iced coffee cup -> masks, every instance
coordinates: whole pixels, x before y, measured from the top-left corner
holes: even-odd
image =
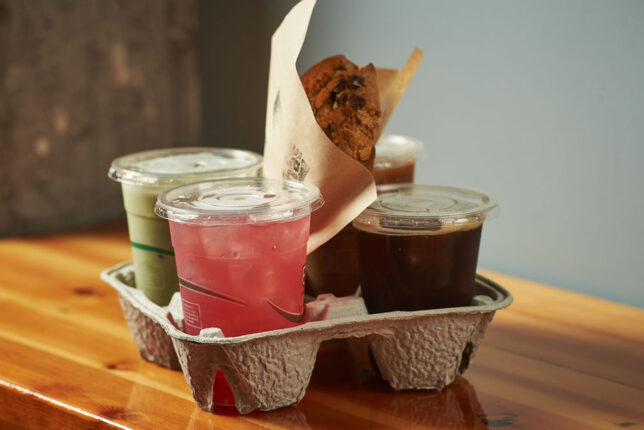
[[[430,185],[395,184],[378,187],[378,199],[352,222],[358,231],[358,258],[362,294],[369,312],[374,313],[393,311],[411,311],[449,307],[468,306],[472,300],[479,247],[483,222],[495,211],[497,204],[485,194],[465,189]]]
[[[253,152],[233,149],[195,147],[193,148],[175,148],[140,152],[117,158],[112,163],[108,176],[121,183],[130,239],[137,288],[141,289],[150,300],[160,305],[167,305],[174,292],[179,290],[174,255],[167,221],[155,216],[154,209],[157,197],[161,192],[182,184],[216,178],[257,176],[262,163],[262,156]]]
[[[291,327],[302,323],[303,313],[304,274],[311,213],[322,205],[320,193],[316,187],[295,182],[260,178],[250,178],[201,182],[182,186],[165,192],[159,196],[155,213],[169,221],[172,243],[174,247],[184,316],[184,332],[196,335],[204,328],[218,326],[227,337]]]
[[[349,296],[355,293],[359,285],[357,253],[357,233],[354,227],[350,224],[318,248],[307,257],[307,268],[306,293],[311,296],[328,293],[333,294],[337,297]]]
[[[376,144],[376,156],[373,170],[373,174],[377,185],[383,185],[397,183],[414,183],[415,165],[417,160],[424,152],[422,141],[410,137],[399,135],[383,135]]]
[[[331,293],[339,297],[351,295],[355,293],[359,284],[357,246],[357,230],[350,224],[308,256],[307,263],[307,281],[306,290],[307,294],[314,296],[325,293]],[[399,135],[383,135],[376,145],[376,155],[373,172],[377,185],[397,183],[410,183],[414,181],[415,164],[417,159],[423,154],[423,144],[419,140]]]

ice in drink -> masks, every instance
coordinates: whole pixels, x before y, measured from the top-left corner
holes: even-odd
[[[184,313],[184,329],[188,334],[198,335],[202,328],[219,327],[227,337],[272,330],[294,326],[302,322],[303,308],[303,276],[306,257],[306,245],[309,233],[310,214],[296,220],[279,223],[201,226],[171,222],[170,229],[176,254],[176,261]]]
[[[140,152],[117,158],[112,163],[108,176],[121,183],[125,208],[127,215],[137,289],[141,288],[150,300],[160,305],[166,305],[172,296],[178,289],[178,283],[174,255],[167,222],[155,215],[154,208],[158,195],[165,190],[186,183],[209,179],[232,177],[256,177],[263,161],[261,155],[248,151],[219,148],[193,147],[195,148],[174,148]]]
[[[182,186],[166,192],[159,196],[156,213],[169,220],[172,242],[174,247],[181,291],[185,331],[190,334],[198,334],[202,328],[219,327],[227,337],[291,327],[301,323],[303,314],[304,270],[311,212],[321,206],[322,201],[317,187],[289,181],[256,178],[204,182]]]
[[[182,186],[168,191],[159,196],[155,213],[169,220],[172,242],[175,250],[184,318],[184,330],[189,334],[198,335],[203,328],[218,327],[228,337],[291,327],[303,323],[306,246],[309,234],[311,212],[320,207],[323,202],[317,187],[289,181],[256,178],[204,182]],[[234,406],[234,398],[223,373],[219,371],[216,376],[213,391],[213,403],[222,406]]]

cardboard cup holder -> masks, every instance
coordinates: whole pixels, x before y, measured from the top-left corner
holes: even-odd
[[[175,294],[168,306],[162,308],[148,300],[140,289],[133,288],[134,278],[131,261],[102,271],[101,278],[117,290],[126,320],[142,358],[167,368],[182,370],[198,406],[207,411],[214,411],[212,396],[215,374],[223,370],[235,397],[235,407],[242,415],[256,410],[267,411],[296,404],[303,398],[311,376],[320,344],[329,339],[350,339],[352,353],[365,354],[369,347],[382,376],[394,390],[419,389],[442,389],[467,369],[495,312],[510,305],[513,301],[511,294],[499,285],[477,274],[474,297],[471,306],[410,312],[392,312],[369,315],[361,297],[337,298],[327,293],[306,304],[304,324],[291,328],[227,338],[216,328],[203,329],[197,337],[181,331],[183,318],[179,292]]]

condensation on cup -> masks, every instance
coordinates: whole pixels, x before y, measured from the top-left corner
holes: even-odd
[[[234,177],[252,177],[257,176],[262,165],[262,156],[250,151],[220,148],[193,147],[145,151],[131,154],[117,158],[112,162],[108,175],[112,179],[121,183],[124,204],[127,215],[129,233],[137,288],[142,289],[147,298],[159,305],[167,305],[175,291],[179,290],[174,255],[167,222],[155,215],[154,208],[158,195],[165,190],[187,183],[212,179]]]
[[[174,248],[184,315],[184,329],[188,334],[197,335],[203,328],[218,327],[228,337],[291,327],[301,323],[303,316],[304,273],[311,212],[322,206],[323,201],[317,187],[296,182],[259,178],[199,182],[178,187],[159,195],[155,213],[169,221],[172,243]]]

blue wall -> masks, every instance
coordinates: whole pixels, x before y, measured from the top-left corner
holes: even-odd
[[[415,45],[424,50],[425,60],[386,131],[411,135],[425,141],[428,156],[420,162],[416,181],[461,186],[482,190],[500,201],[501,215],[485,224],[479,266],[565,288],[644,307],[644,196],[644,22],[644,1],[539,0],[527,1],[358,1],[320,0],[315,10],[308,37],[299,61],[302,71],[321,58],[341,52],[360,65],[371,61],[382,67],[400,67]]]

